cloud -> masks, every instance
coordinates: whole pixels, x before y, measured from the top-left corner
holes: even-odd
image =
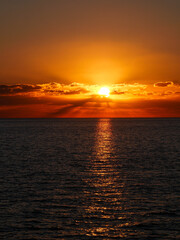
[[[122,95],[126,93],[127,92],[116,90],[115,90],[112,92],[110,93],[113,94]]]
[[[54,83],[41,84],[41,92],[44,92],[45,94],[56,95],[73,95],[84,94],[89,93],[88,86],[89,85],[79,84],[80,83],[63,84],[52,82]]]
[[[73,83],[68,85],[52,82],[52,83],[38,84],[34,84],[34,85],[30,84],[26,84],[6,85],[0,85],[0,95],[14,95],[29,94],[36,93],[40,95],[41,94],[43,94],[48,95],[46,94],[53,95],[73,95],[84,94],[89,93],[88,86],[88,85],[79,84],[77,83]]]
[[[68,88],[70,89],[60,89],[62,90],[56,89],[45,89],[44,92],[45,93],[56,95],[73,95],[80,94],[84,94],[90,92],[87,90],[82,88],[72,89]]]
[[[42,88],[41,87],[37,85],[23,84],[17,84],[15,85],[0,85],[0,95],[9,95],[24,93],[28,93],[38,91]]]
[[[147,85],[143,84],[136,83],[132,84],[122,83],[120,84],[116,84],[112,85],[111,90],[111,94],[119,95],[128,94],[134,94],[136,95],[141,91],[147,88]]]
[[[98,94],[98,92],[101,86],[77,83],[65,84],[53,82],[48,83],[38,84],[26,84],[4,85],[0,85],[0,117],[78,117],[106,117],[110,116],[119,117],[124,116],[129,117],[152,116],[165,116],[169,113],[172,116],[178,116],[178,107],[180,102],[179,93],[179,86],[174,84],[171,88],[154,88],[153,85],[147,85],[135,83],[135,84],[122,83],[109,86],[111,94],[109,98],[103,97]],[[164,82],[169,87],[172,83],[170,82]]]
[[[167,82],[158,82],[154,84],[154,87],[167,87],[172,86],[175,84],[173,82],[169,81]]]

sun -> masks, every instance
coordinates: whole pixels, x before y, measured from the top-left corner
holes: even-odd
[[[106,87],[102,87],[99,91],[98,94],[102,96],[109,97],[110,90],[108,90],[110,89]]]

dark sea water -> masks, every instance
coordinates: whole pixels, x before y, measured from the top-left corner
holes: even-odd
[[[180,150],[180,119],[15,119],[0,119],[0,239],[11,239],[15,240],[34,239],[70,239],[74,240],[99,239],[180,239],[180,217],[179,186],[180,174],[179,170]]]

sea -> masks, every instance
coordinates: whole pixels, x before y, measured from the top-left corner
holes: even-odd
[[[0,239],[7,240],[47,240],[70,239],[74,240],[133,239],[145,240],[158,239],[180,239],[180,167],[179,163],[180,157],[180,118],[166,118],[96,119],[0,119]]]

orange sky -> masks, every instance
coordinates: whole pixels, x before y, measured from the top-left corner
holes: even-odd
[[[1,0],[0,5],[1,27],[0,52],[0,117],[122,117],[180,117],[180,66],[180,47],[179,43],[180,35],[180,0],[154,0],[150,1],[136,0],[85,0],[63,0],[59,1],[41,0],[17,0],[11,1]],[[100,96],[98,92],[101,86],[108,86],[111,94],[108,98]]]

